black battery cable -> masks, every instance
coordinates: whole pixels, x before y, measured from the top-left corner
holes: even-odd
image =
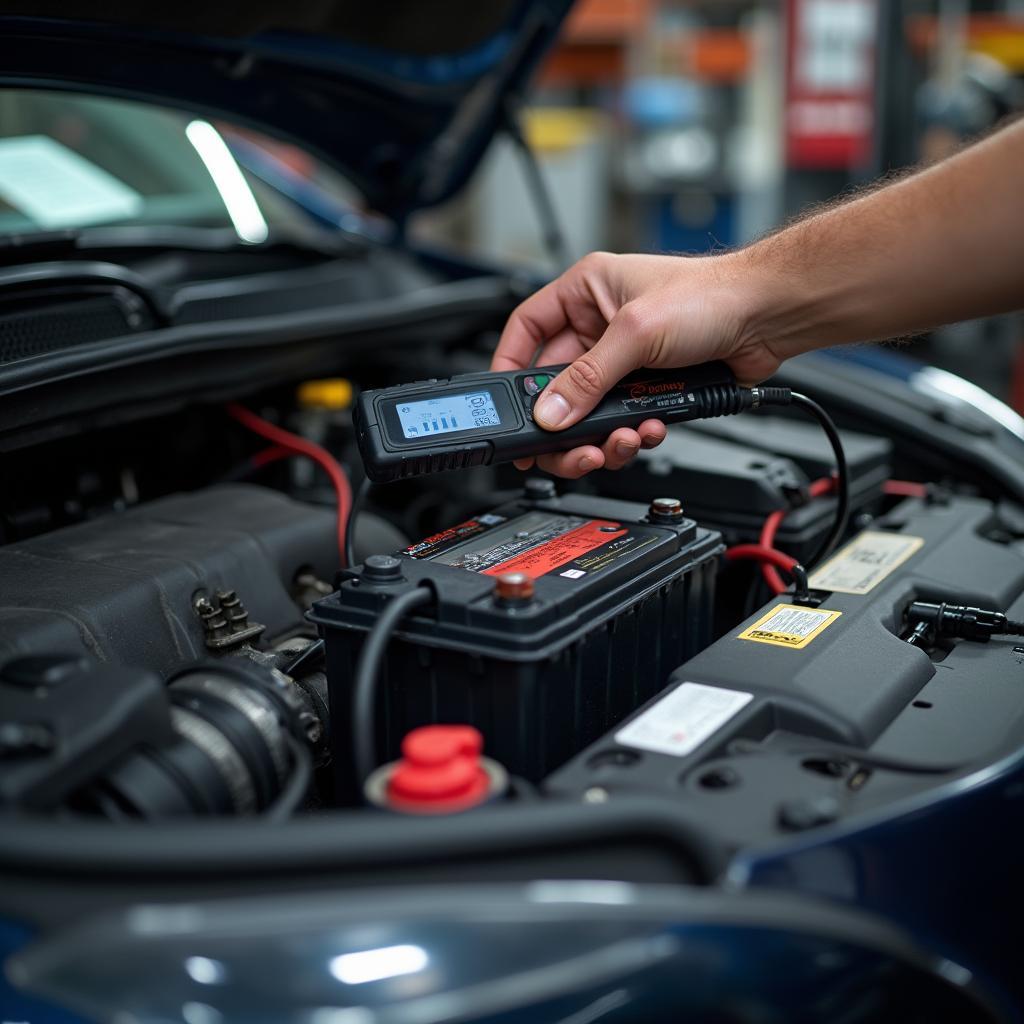
[[[434,592],[424,584],[395,597],[387,604],[367,634],[356,665],[353,682],[353,752],[357,778],[361,781],[365,780],[377,766],[375,737],[376,729],[377,682],[384,653],[393,633],[406,614],[434,600]]]

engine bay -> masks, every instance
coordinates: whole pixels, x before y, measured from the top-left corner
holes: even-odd
[[[176,816],[291,814],[362,806],[366,777],[401,756],[403,738],[423,726],[469,727],[507,779],[500,799],[604,801],[641,793],[671,799],[733,847],[847,815],[992,760],[1020,731],[1015,687],[1003,670],[1019,656],[1011,637],[948,638],[907,619],[915,601],[1013,611],[1024,590],[1024,565],[1016,550],[1020,513],[952,479],[897,481],[893,443],[878,430],[844,428],[852,539],[795,600],[774,569],[729,560],[727,552],[766,540],[805,562],[819,548],[835,517],[831,450],[816,426],[773,410],[673,427],[666,443],[622,471],[571,484],[499,465],[371,487],[354,523],[354,561],[347,568],[332,494],[304,445],[336,455],[349,480],[361,478],[351,419],[353,382],[336,378],[274,389],[257,408],[191,406],[157,420],[49,443],[46,464],[65,474],[88,449],[93,465],[77,465],[75,476],[36,478],[35,494],[9,493],[0,563],[0,637],[7,757],[1,782],[5,806],[26,813],[156,820]],[[394,598],[425,587],[430,600],[411,611],[381,655],[368,711],[355,695],[360,652],[376,621]],[[148,444],[157,457],[192,456],[159,481],[136,461]],[[284,443],[254,449],[253,423],[283,433]],[[39,449],[21,449],[11,461],[39,459]],[[288,796],[295,771],[306,784]]]
[[[734,554],[766,543],[810,564],[836,523],[832,449],[817,424],[775,409],[671,427],[667,441],[622,470],[571,483],[495,465],[370,486],[363,482],[352,419],[353,394],[429,372],[484,366],[494,334],[479,330],[352,358],[349,377],[277,381],[98,416],[10,443],[0,556],[0,801],[9,826],[8,869],[23,917],[44,928],[144,894],[158,898],[257,890],[286,873],[291,887],[584,877],[718,886],[750,858],[925,797],[997,763],[1020,745],[1024,725],[1017,618],[1024,618],[1023,484],[1001,473],[997,445],[983,461],[970,453],[980,435],[938,402],[908,409],[901,437],[893,408],[857,389],[860,369],[810,362],[787,372],[837,414],[846,460],[849,523],[836,551],[802,580]],[[932,422],[932,437],[914,427],[915,415]],[[965,439],[959,448],[944,443],[951,428]]]

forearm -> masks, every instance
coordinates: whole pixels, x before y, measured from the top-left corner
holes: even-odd
[[[984,141],[927,170],[801,222],[734,255],[739,280],[757,283],[750,291],[749,330],[751,339],[769,345],[781,359],[820,345],[902,336],[945,323],[1024,307],[1024,122],[1018,122]]]

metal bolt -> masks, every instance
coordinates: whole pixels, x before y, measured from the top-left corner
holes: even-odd
[[[683,508],[679,499],[673,498],[656,498],[651,503],[649,509],[649,518],[654,522],[679,522],[683,517]]]
[[[607,802],[610,795],[608,791],[603,787],[595,786],[587,789],[583,794],[583,802],[593,804],[599,804]]]
[[[526,603],[534,597],[534,583],[531,577],[522,572],[510,572],[498,576],[495,581],[494,596],[499,603],[516,605]]]

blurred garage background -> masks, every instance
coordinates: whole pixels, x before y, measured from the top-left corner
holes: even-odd
[[[499,140],[470,190],[450,209],[425,215],[417,226],[424,236],[488,255],[551,267],[593,249],[701,253],[745,243],[812,206],[912,165],[938,159],[1024,108],[1024,2],[1020,0],[782,0],[774,3],[737,0],[580,0],[537,83],[524,127],[557,212],[557,227],[543,222],[529,194],[530,178],[511,141]],[[968,377],[1024,412],[1024,330],[1020,316],[948,327],[915,344],[913,355]]]

